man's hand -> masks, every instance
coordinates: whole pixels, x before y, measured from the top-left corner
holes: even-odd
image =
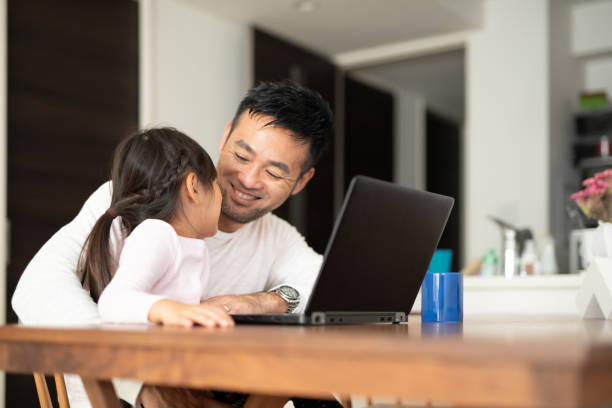
[[[276,313],[285,313],[288,307],[287,302],[274,292],[260,292],[258,293],[243,295],[223,295],[210,298],[202,302],[201,305],[212,305],[220,307],[232,314],[253,314]]]

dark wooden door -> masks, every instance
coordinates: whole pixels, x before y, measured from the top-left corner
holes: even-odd
[[[267,33],[259,29],[254,29],[254,59],[255,81],[274,81],[286,79],[291,79],[320,93],[330,104],[334,109],[335,67],[325,58]],[[292,197],[282,206],[275,210],[275,214],[291,222],[305,237],[310,246],[319,253],[323,253],[332,229],[334,217],[333,201],[334,191],[333,167],[334,147],[333,142],[329,150],[323,157],[316,167],[315,177],[308,184],[304,191]]]
[[[393,182],[393,172],[394,104],[393,95],[346,76],[345,83],[345,148],[344,161],[345,189],[353,177],[359,174]]]
[[[16,323],[16,317],[10,306],[10,299],[20,275],[33,255],[54,232],[73,218],[89,194],[108,177],[112,151],[120,138],[138,128],[138,2],[130,0],[81,1],[77,0],[8,0],[8,184],[7,211],[10,224],[10,249],[7,273],[7,321]],[[38,407],[32,377],[8,375],[6,407]]]
[[[462,263],[460,247],[461,228],[460,221],[460,216],[462,209],[461,184],[461,140],[459,123],[427,109],[426,116],[426,189],[429,191],[450,196],[455,198],[454,206],[438,246],[440,248],[448,248],[453,250],[452,271],[458,271]]]

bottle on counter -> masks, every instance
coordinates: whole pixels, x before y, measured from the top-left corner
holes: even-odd
[[[523,276],[539,274],[539,261],[536,252],[534,242],[531,238],[525,241],[524,248],[519,261],[519,275]]]
[[[516,239],[516,230],[512,229],[505,229],[503,232],[503,251],[502,258],[501,273],[509,279],[517,276],[519,271],[518,264],[518,251]]]
[[[480,273],[481,276],[493,276],[497,274],[497,268],[498,260],[495,254],[495,249],[490,249],[482,258]]]
[[[547,236],[542,239],[543,242],[541,248],[540,272],[545,275],[558,273],[558,270],[556,261],[554,240],[551,236]]]

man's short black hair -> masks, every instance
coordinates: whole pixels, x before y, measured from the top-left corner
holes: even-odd
[[[329,105],[319,93],[289,80],[277,82],[263,82],[249,90],[239,105],[233,120],[230,136],[237,124],[241,114],[246,111],[251,115],[260,115],[269,116],[275,118],[265,125],[280,126],[289,130],[298,141],[305,143],[310,143],[310,149],[309,156],[303,166],[303,172],[316,165],[323,154],[328,148],[333,136],[333,115]]]

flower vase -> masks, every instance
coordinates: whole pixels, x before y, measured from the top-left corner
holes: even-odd
[[[608,258],[612,258],[612,223],[600,221],[598,227],[594,229],[584,230],[585,232],[582,244],[580,248],[580,256],[583,261],[584,266],[586,267],[597,257]]]
[[[608,258],[612,258],[612,223],[607,222],[599,221],[599,225],[597,229],[601,236],[600,241],[604,247],[601,250],[603,254],[598,256],[603,256]]]

